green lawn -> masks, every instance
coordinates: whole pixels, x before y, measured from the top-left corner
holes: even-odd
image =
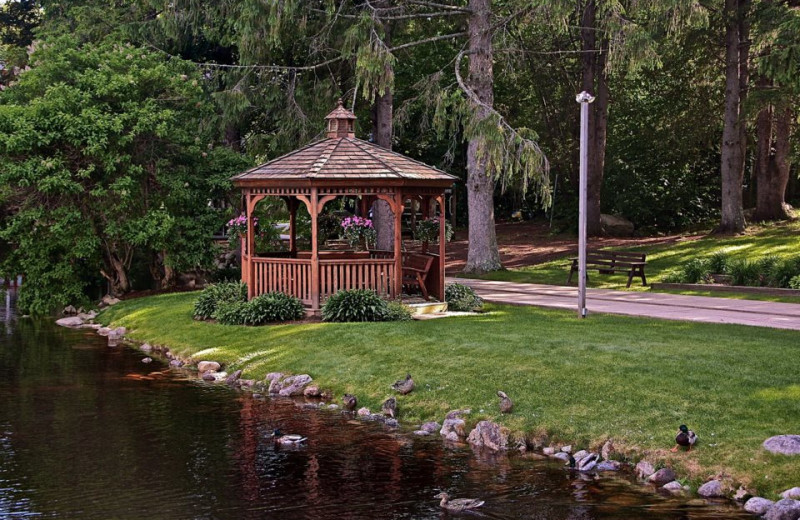
[[[752,259],[768,255],[787,256],[800,255],[800,220],[793,222],[750,228],[746,234],[734,236],[708,236],[698,239],[690,237],[676,244],[618,248],[627,251],[639,251],[647,253],[647,265],[645,271],[649,282],[659,282],[669,271],[679,268],[685,263],[693,259],[707,257],[718,250],[725,250],[734,258],[747,258]],[[550,262],[511,270],[492,272],[479,278],[490,280],[557,285],[565,285],[569,271],[569,261],[566,257]],[[627,275],[602,275],[589,271],[589,287],[616,289],[625,289]],[[755,299],[800,303],[800,298],[752,295],[743,293],[721,293],[706,291],[704,295],[732,298]],[[641,286],[641,281],[635,278],[630,290],[650,290]],[[573,275],[573,284],[577,277]],[[687,294],[692,292],[681,292]]]
[[[313,323],[251,328],[192,321],[192,306],[196,293],[180,293],[126,301],[101,314],[102,321],[126,326],[134,339],[165,345],[183,356],[224,362],[229,371],[242,368],[248,378],[261,378],[270,371],[308,373],[338,397],[344,392],[356,393],[360,403],[375,411],[391,392],[388,385],[409,371],[417,383],[417,391],[399,398],[400,421],[409,427],[433,418],[440,421],[449,409],[471,407],[470,422],[487,417],[533,437],[547,433],[553,441],[574,443],[581,447],[596,447],[610,437],[631,456],[642,454],[659,463],[670,462],[694,483],[723,471],[768,496],[800,483],[797,459],[766,454],[759,446],[764,439],[778,433],[800,433],[800,333],[742,326],[687,323],[602,315],[579,321],[570,312],[511,306],[489,306],[487,314],[408,323],[342,324]],[[701,439],[697,451],[669,454],[674,432],[684,422],[697,431]],[[496,390],[504,389],[515,402],[515,412],[509,416],[498,416]]]

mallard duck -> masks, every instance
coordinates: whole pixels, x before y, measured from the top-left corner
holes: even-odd
[[[397,410],[397,403],[395,397],[389,397],[382,405],[382,410],[383,414],[392,418],[396,418]]]
[[[441,498],[440,507],[449,511],[458,513],[467,510],[477,509],[483,505],[485,501],[478,499],[461,498],[455,499],[451,499],[447,493],[443,492],[436,495],[434,498]]]
[[[303,443],[308,439],[300,435],[294,434],[286,434],[282,433],[280,429],[275,429],[271,435],[275,443],[285,445],[295,445]]]
[[[344,408],[348,411],[354,411],[357,407],[358,402],[356,396],[347,393],[343,396],[342,400]]]
[[[501,391],[497,391],[498,398],[500,396],[500,401],[499,405],[501,413],[511,413],[513,407],[513,403],[509,397],[505,393]]]
[[[391,385],[393,389],[402,395],[406,395],[413,391],[415,384],[410,374],[407,374],[405,378],[397,381]]]
[[[696,442],[698,437],[693,431],[689,430],[686,425],[680,425],[679,430],[675,438],[676,446],[672,448],[671,452],[676,452],[680,446],[687,447],[689,451]]]

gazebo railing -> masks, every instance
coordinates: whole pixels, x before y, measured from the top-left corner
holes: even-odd
[[[302,301],[304,305],[312,305],[312,269],[311,260],[303,259],[272,257],[267,258],[261,257],[252,258],[254,275],[252,281],[254,293],[253,297],[270,292],[278,291],[295,296]]]
[[[339,290],[352,289],[371,289],[384,296],[395,297],[399,288],[395,287],[395,267],[394,260],[378,253],[371,258],[327,258],[322,254],[319,263],[319,294],[321,303]],[[252,296],[256,296],[270,292],[277,291],[292,295],[300,299],[304,305],[313,305],[312,262],[309,258],[267,257],[252,257],[253,269],[251,282],[253,291]]]
[[[371,289],[384,296],[395,296],[394,279],[395,267],[393,259],[354,259],[320,260],[320,299],[324,301],[328,297],[334,294],[339,290],[352,289]]]

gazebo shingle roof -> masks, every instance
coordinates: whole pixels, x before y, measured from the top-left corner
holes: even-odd
[[[457,178],[445,172],[368,142],[349,136],[348,137],[328,138],[314,142],[304,147],[232,177],[235,183],[250,181],[300,181],[323,180],[357,180],[440,181],[455,182]]]

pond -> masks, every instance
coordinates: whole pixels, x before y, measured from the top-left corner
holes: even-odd
[[[112,348],[92,331],[57,328],[52,322],[14,316],[14,291],[0,291],[0,485],[0,518],[160,519],[369,518],[418,519],[445,518],[434,496],[443,489],[458,497],[479,497],[487,501],[479,515],[488,518],[575,519],[675,519],[750,518],[732,506],[656,495],[624,478],[582,476],[568,473],[560,465],[519,456],[477,454],[466,447],[446,447],[439,438],[416,438],[373,423],[357,421],[337,411],[310,410],[289,399],[262,400],[195,380],[156,361],[143,365],[141,352],[125,347]],[[295,448],[276,447],[267,434],[275,427],[309,436],[307,446]]]

